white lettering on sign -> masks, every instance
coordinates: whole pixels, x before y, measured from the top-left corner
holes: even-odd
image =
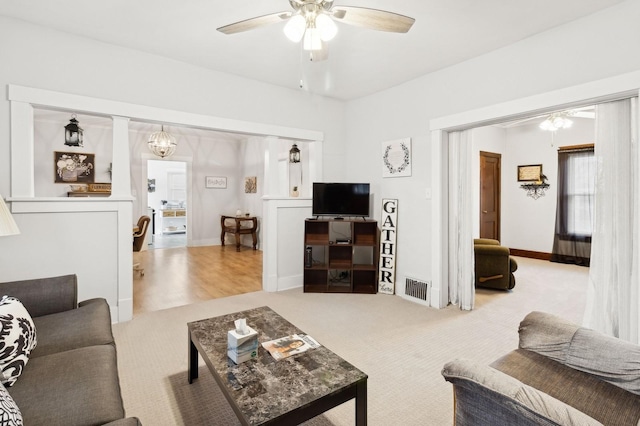
[[[379,292],[387,294],[394,294],[395,288],[395,264],[396,242],[397,220],[397,208],[398,200],[394,199],[382,199],[382,211],[380,253],[379,273],[378,288]]]

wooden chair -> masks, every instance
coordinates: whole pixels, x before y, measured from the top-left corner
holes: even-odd
[[[133,237],[133,252],[140,252],[142,248],[145,241],[145,237],[149,226],[150,220],[150,216],[141,216],[138,221],[137,227],[134,228]],[[141,276],[145,275],[144,274],[144,268],[142,268],[140,262],[133,263],[133,272],[140,272]]]

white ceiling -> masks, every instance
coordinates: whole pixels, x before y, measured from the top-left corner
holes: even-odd
[[[225,35],[215,30],[220,26],[261,15],[291,10],[288,0],[195,0],[181,1],[159,0],[106,0],[101,2],[84,0],[1,0],[0,14],[78,35],[167,57],[199,66],[298,90],[301,77],[305,83],[304,90],[345,100],[364,96],[480,55],[619,3],[623,0],[362,0],[336,0],[334,5],[357,6],[388,10],[415,18],[416,22],[407,34],[386,33],[339,24],[339,33],[329,44],[329,60],[311,63],[303,59],[300,46],[289,41],[282,32],[284,22],[243,33]]]

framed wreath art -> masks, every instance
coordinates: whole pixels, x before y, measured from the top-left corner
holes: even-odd
[[[404,138],[406,139],[394,140],[396,141],[383,142],[382,147],[383,171],[383,177],[402,177],[411,176],[411,138]]]

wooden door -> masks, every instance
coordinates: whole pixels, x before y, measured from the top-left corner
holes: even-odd
[[[480,151],[480,238],[488,238],[500,240],[500,198],[501,190],[500,186],[501,178],[501,154]]]

